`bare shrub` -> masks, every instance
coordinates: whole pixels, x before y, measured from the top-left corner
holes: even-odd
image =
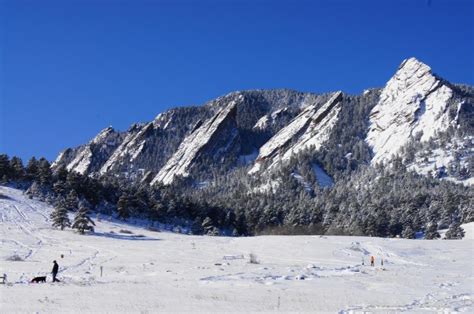
[[[254,264],[258,264],[260,263],[257,258],[257,257],[254,253],[250,253],[249,256],[249,263]]]
[[[20,256],[17,254],[15,254],[11,256],[6,259],[8,261],[24,261],[24,259]]]
[[[160,232],[160,229],[154,226],[150,225],[147,229],[147,230],[155,232]]]

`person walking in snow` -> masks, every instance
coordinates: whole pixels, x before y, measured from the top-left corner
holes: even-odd
[[[374,266],[375,264],[375,257],[372,255],[370,258],[371,266]]]
[[[53,262],[54,265],[53,266],[52,272],[53,282],[59,282],[59,281],[56,277],[59,269],[59,265],[57,263],[55,259]]]

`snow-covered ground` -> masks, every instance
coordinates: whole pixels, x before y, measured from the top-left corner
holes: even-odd
[[[343,313],[367,311],[372,312],[473,312],[474,278],[474,241],[472,237],[472,223],[468,226],[470,238],[456,241],[433,241],[352,237],[303,236],[270,236],[239,238],[192,236],[163,232],[155,232],[105,219],[98,221],[95,234],[82,236],[69,230],[63,231],[52,229],[48,218],[51,208],[43,203],[25,198],[20,191],[0,186],[0,193],[8,197],[0,199],[0,273],[7,273],[8,284],[0,286],[0,313],[23,312],[58,313],[83,312],[215,312],[336,312]],[[30,284],[31,277],[49,274],[54,259],[60,264],[59,278],[62,282],[53,284],[49,275],[47,284]],[[376,268],[367,265],[370,254],[376,256]],[[249,263],[249,253],[255,254],[259,264]],[[11,257],[16,255],[23,261],[10,261]],[[383,257],[385,266],[379,265]],[[123,229],[132,233],[119,232]]]

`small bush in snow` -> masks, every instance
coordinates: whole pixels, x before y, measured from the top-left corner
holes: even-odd
[[[133,234],[133,232],[129,230],[125,229],[122,229],[118,232],[125,234]]]
[[[155,232],[160,232],[160,229],[151,225],[147,228],[147,230]]]
[[[15,254],[7,258],[8,261],[24,261],[24,259],[17,254]]]
[[[259,264],[259,262],[256,255],[252,253],[250,253],[249,256],[249,263],[254,264]]]

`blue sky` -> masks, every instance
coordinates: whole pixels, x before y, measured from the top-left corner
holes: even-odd
[[[34,155],[54,159],[60,150],[87,142],[102,129],[110,125],[124,131],[133,122],[150,121],[159,113],[171,107],[198,104],[235,90],[267,88],[290,88],[303,91],[320,92],[342,90],[351,93],[359,93],[366,87],[383,86],[404,58],[415,56],[431,66],[435,72],[450,81],[474,84],[474,1],[441,0],[369,1],[130,1],[99,0],[68,1],[0,0],[0,153],[20,156],[25,160]]]

